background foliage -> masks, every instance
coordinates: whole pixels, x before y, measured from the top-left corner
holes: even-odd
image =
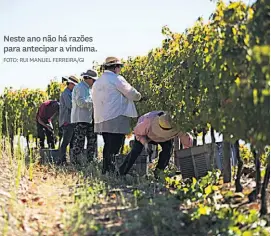
[[[234,2],[227,5],[222,1],[218,1],[216,10],[211,16],[208,23],[204,23],[202,18],[198,19],[194,25],[183,33],[174,33],[167,27],[163,27],[162,33],[165,37],[160,48],[152,49],[147,55],[130,58],[126,61],[122,73],[128,81],[133,84],[148,100],[137,104],[140,115],[153,110],[165,110],[170,111],[178,127],[185,131],[190,131],[196,127],[204,127],[208,124],[223,134],[224,139],[230,141],[241,139],[254,145],[262,150],[270,141],[269,135],[270,121],[269,115],[270,107],[270,74],[269,67],[270,45],[270,9],[268,0],[258,0],[251,7],[242,2]],[[1,99],[3,103],[3,135],[8,131],[12,137],[19,127],[25,136],[31,134],[35,137],[35,116],[40,103],[48,99],[59,99],[60,92],[64,89],[64,85],[52,80],[46,91],[25,89],[21,90],[6,89]],[[57,122],[54,127],[58,127]]]
[[[234,2],[227,5],[220,0],[217,4],[217,9],[211,16],[208,23],[204,24],[203,19],[199,18],[193,27],[187,29],[185,33],[173,33],[167,26],[162,29],[165,39],[162,43],[162,47],[151,50],[148,55],[128,59],[125,64],[123,74],[142,94],[148,98],[147,102],[137,104],[140,115],[152,110],[159,109],[170,111],[178,127],[185,131],[190,131],[195,127],[204,127],[209,124],[223,134],[224,139],[230,141],[242,139],[262,149],[265,145],[269,145],[269,134],[270,120],[269,116],[270,102],[270,74],[269,67],[270,37],[269,2],[265,0],[260,0],[250,7],[241,2]]]
[[[2,130],[3,135],[8,136],[13,139],[16,134],[22,135],[28,139],[31,134],[34,139],[37,135],[36,128],[36,116],[39,106],[45,101],[49,99],[52,100],[59,100],[60,95],[61,91],[65,88],[65,85],[55,81],[51,81],[46,91],[43,91],[39,89],[24,89],[16,90],[12,88],[6,88],[3,95],[1,96],[2,110],[1,108],[2,122]],[[53,122],[57,134],[58,132],[58,119],[55,119]]]

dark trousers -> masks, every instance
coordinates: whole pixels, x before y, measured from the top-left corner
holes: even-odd
[[[63,136],[63,130],[61,126],[59,129],[58,135],[59,137],[59,141],[61,141]]]
[[[144,145],[140,142],[135,139],[132,149],[127,156],[124,161],[122,165],[120,166],[119,171],[121,175],[126,175],[129,171],[135,162],[137,158],[141,153],[144,147]],[[170,141],[155,143],[157,142],[150,142],[150,144],[154,144],[155,145],[159,144],[162,148],[162,150],[159,154],[159,158],[158,163],[156,167],[156,169],[164,170],[167,166],[169,162],[172,150],[173,143],[172,140],[168,140]]]
[[[60,159],[62,162],[66,162],[66,150],[68,145],[70,145],[70,147],[71,151],[73,147],[74,131],[74,124],[68,124],[68,125],[60,127],[60,128],[62,135],[61,146],[60,144],[59,153]]]
[[[113,156],[119,153],[122,145],[125,138],[125,134],[109,133],[102,133],[103,138],[104,142],[103,155],[103,164],[102,173],[104,174],[107,172],[114,171],[114,165],[112,164],[113,160]]]
[[[44,149],[45,147],[45,135],[47,139],[47,141],[49,148],[54,149],[55,147],[55,141],[53,132],[43,126],[39,123],[37,121],[37,135],[39,139],[40,147],[40,148]]]
[[[75,163],[78,157],[78,156],[82,154],[84,150],[85,138],[86,136],[87,140],[87,158],[90,162],[96,155],[97,157],[97,134],[94,133],[94,124],[87,123],[83,122],[79,122],[75,124],[74,131],[73,145],[72,152],[72,158],[73,156]]]

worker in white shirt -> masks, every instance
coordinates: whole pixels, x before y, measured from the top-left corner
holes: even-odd
[[[104,73],[96,81],[92,88],[92,95],[94,110],[94,132],[102,134],[104,142],[103,157],[103,166],[102,173],[114,171],[114,166],[112,163],[112,159],[113,155],[118,154],[125,138],[125,135],[130,133],[130,122],[132,117],[136,118],[138,115],[134,102],[141,100],[141,94],[127,82],[125,78],[119,74],[123,65],[117,57],[107,57],[104,66]]]

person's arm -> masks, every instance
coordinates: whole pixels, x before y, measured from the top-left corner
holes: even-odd
[[[144,145],[148,144],[148,139],[147,135],[149,131],[150,124],[150,120],[148,119],[143,120],[142,122],[138,123],[134,129],[134,134],[136,137],[136,139]]]
[[[126,98],[132,101],[139,101],[141,98],[141,94],[125,80],[124,77],[120,76],[117,77],[116,87]]]
[[[56,111],[49,120],[49,123],[51,123],[54,118],[58,112],[59,111]]]
[[[37,118],[38,123],[39,123],[46,128],[52,131],[52,127],[50,127],[50,125],[45,124],[38,115],[38,120]]]
[[[62,101],[65,107],[67,107],[70,111],[72,107],[72,100],[70,98],[69,94],[66,92],[65,92],[60,96],[62,97]]]
[[[180,132],[178,135],[178,136],[180,140],[180,141],[184,147],[184,148],[188,148],[193,146],[193,140],[192,136],[188,133],[184,133]]]
[[[75,87],[77,88],[74,88],[73,94],[75,102],[78,106],[78,107],[83,108],[87,108],[92,109],[92,99],[90,97],[86,99],[85,92],[84,88],[79,87]]]
[[[72,100],[71,96],[73,95],[71,95],[67,92],[66,91],[62,93],[60,99],[60,103],[70,111],[68,112],[71,112],[72,106]],[[69,122],[64,122],[63,126],[64,125],[65,126],[69,124]]]
[[[39,124],[44,125],[42,126],[47,127],[47,124],[44,123],[39,116],[37,118],[39,119],[37,119]]]

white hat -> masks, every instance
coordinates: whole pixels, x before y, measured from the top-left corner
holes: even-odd
[[[67,77],[62,77],[62,82],[66,81],[66,82],[70,83],[74,83],[72,84],[77,85],[79,83],[79,79],[74,76],[71,76]]]

